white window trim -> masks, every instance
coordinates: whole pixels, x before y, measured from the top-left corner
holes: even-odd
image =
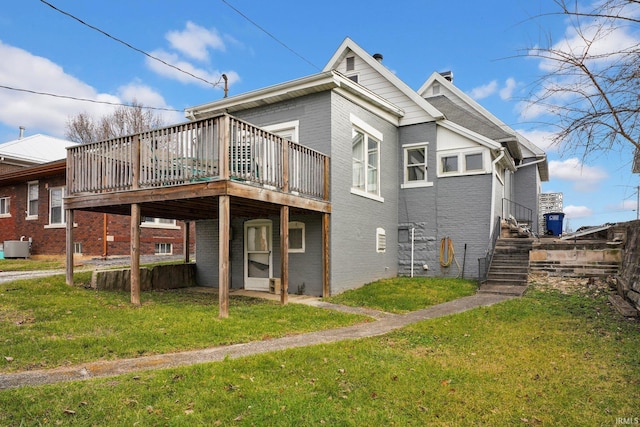
[[[141,221],[141,225],[140,223],[141,228],[147,228],[166,229],[177,230],[181,228],[178,224],[177,226],[176,220],[171,220],[174,222],[170,224],[168,223],[162,223],[146,221]],[[159,218],[154,218],[154,220],[157,220],[161,218]]]
[[[50,187],[49,190],[48,216],[48,227],[44,226],[47,228],[51,228],[66,227],[66,212],[64,203],[65,191],[65,186],[58,186],[56,187]],[[52,192],[56,190],[61,190],[61,203],[60,207],[61,211],[61,217],[62,221],[60,222],[52,223],[51,219],[53,218],[51,214],[53,206],[52,205]]]
[[[40,202],[39,197],[39,181],[31,181],[27,182],[27,205],[25,210],[26,216],[26,220],[33,220],[38,219],[38,212],[34,213],[31,213],[29,208],[31,200],[30,197],[30,191],[29,191],[31,186],[34,185],[38,186],[38,198],[36,199],[38,202],[38,207]],[[39,211],[39,206],[38,209]]]
[[[379,144],[378,149],[377,181],[378,194],[374,194],[351,187],[351,194],[371,199],[380,202],[384,202],[384,198],[380,195],[381,191],[381,172],[380,167],[381,153],[383,141],[383,134],[360,118],[351,113],[350,116],[350,120],[353,127],[378,140]],[[365,160],[366,162],[366,155]]]
[[[289,252],[292,253],[303,253],[305,252],[306,242],[306,234],[305,223],[298,221],[291,221],[288,226],[289,230],[294,229],[301,229],[302,231],[302,247],[300,248],[293,248],[289,247]]]
[[[438,177],[463,176],[487,174],[491,172],[488,166],[488,151],[486,150],[475,148],[465,149],[441,151],[437,153],[437,163],[438,167],[437,171]],[[471,154],[482,154],[483,167],[482,169],[466,171],[466,167],[465,156]],[[442,159],[445,157],[457,157],[458,161],[458,171],[444,172],[442,166]]]
[[[0,197],[0,200],[5,200],[5,202],[6,212],[2,213],[0,213],[0,218],[4,218],[11,217],[10,204],[11,206],[11,197],[7,196],[5,197]]]
[[[429,171],[428,164],[426,167],[425,180],[419,181],[408,181],[408,159],[407,155],[408,150],[418,148],[424,148],[425,152],[425,163],[429,162],[428,161],[428,148],[429,142],[422,142],[418,143],[405,144],[402,146],[403,150],[403,183],[401,184],[401,188],[415,188],[428,187],[433,186],[433,182],[428,180],[429,175]]]
[[[154,254],[157,255],[173,255],[173,244],[171,243],[163,242],[159,242],[154,244]],[[163,246],[169,249],[169,252],[158,252],[158,247],[161,247],[159,246]]]
[[[286,133],[287,131],[292,130],[292,137],[291,141],[295,142],[299,142],[299,120],[293,120],[295,121],[290,121],[261,127],[267,131],[279,135],[282,133]]]

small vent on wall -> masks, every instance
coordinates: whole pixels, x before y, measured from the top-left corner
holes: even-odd
[[[346,60],[346,71],[351,71],[355,70],[355,57],[347,57]]]
[[[382,228],[377,228],[376,231],[376,250],[379,254],[386,251],[386,234],[384,229]]]

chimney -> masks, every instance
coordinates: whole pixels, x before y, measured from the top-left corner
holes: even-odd
[[[24,126],[20,126],[19,129],[19,139],[23,139],[24,138],[24,134],[25,128]]]
[[[446,80],[453,83],[453,72],[451,71],[445,71],[440,73]]]
[[[379,53],[375,53],[373,56],[373,58],[377,60],[378,62],[382,63],[383,57],[383,55]]]

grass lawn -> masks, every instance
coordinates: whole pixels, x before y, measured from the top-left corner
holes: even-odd
[[[142,307],[131,306],[129,292],[95,291],[82,286],[68,287],[63,274],[39,279],[17,281],[0,284],[0,371],[10,371],[47,368],[103,359],[126,358],[245,342],[338,327],[371,320],[367,317],[336,312],[295,304],[283,306],[276,302],[238,296],[230,297],[229,319],[218,319],[218,295],[185,291],[142,292]],[[75,273],[75,283],[80,284],[90,282],[91,272]]]
[[[44,258],[38,259],[33,258],[29,259],[0,259],[0,271],[22,271],[45,270],[65,269],[65,261],[55,258]]]
[[[640,323],[623,319],[609,307],[605,295],[575,294],[533,290],[521,298],[451,316],[424,321],[383,336],[277,352],[240,359],[173,369],[143,372],[113,378],[0,391],[0,424],[9,426],[49,424],[64,425],[249,425],[270,426],[331,425],[444,425],[617,425],[619,420],[640,417]]]
[[[392,279],[385,279],[370,283],[358,289],[348,291],[332,297],[326,298],[328,302],[358,307],[367,307],[392,313],[406,313],[466,296],[474,294],[477,289],[476,281],[452,278],[420,278],[400,277]]]

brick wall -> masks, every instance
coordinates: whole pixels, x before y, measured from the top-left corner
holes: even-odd
[[[10,197],[10,217],[0,218],[0,242],[7,240],[18,240],[22,237],[32,239],[31,255],[61,255],[66,253],[66,228],[62,226],[52,227],[49,223],[49,189],[65,185],[65,177],[61,175],[38,180],[39,189],[38,210],[37,218],[26,218],[27,198],[27,182],[0,187],[0,197]],[[102,256],[105,251],[104,226],[106,220],[107,234],[106,255],[128,255],[130,251],[130,217],[127,216],[77,211],[74,218],[74,242],[81,243],[83,256]],[[155,243],[170,243],[174,254],[181,254],[183,250],[183,237],[184,223],[178,222],[175,228],[153,228],[142,226],[140,252],[144,255],[155,254]],[[195,250],[195,225],[191,224],[191,236],[190,253]]]

